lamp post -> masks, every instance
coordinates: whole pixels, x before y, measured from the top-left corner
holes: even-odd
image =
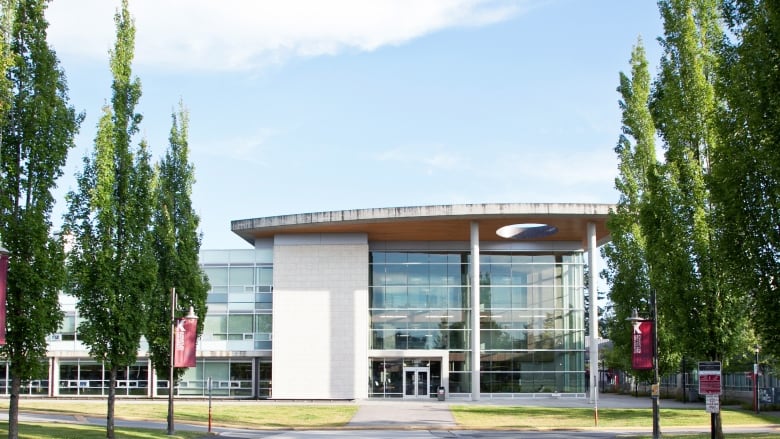
[[[175,375],[174,358],[176,321],[175,317],[176,305],[176,295],[175,288],[171,288],[171,322],[170,345],[170,362],[168,391],[168,403],[167,426],[167,435],[173,435],[175,431],[174,420],[174,400],[173,396],[174,391]]]
[[[755,361],[753,369],[753,389],[754,407],[755,413],[760,413],[759,389],[758,385],[759,373],[759,352],[760,348],[759,345],[755,345],[754,349],[755,353]]]
[[[1,246],[0,247],[0,345],[6,344],[6,298],[7,296],[6,291],[9,256],[10,254],[8,250]]]
[[[658,346],[657,327],[657,316],[656,295],[655,290],[651,290],[651,301],[652,315],[649,321],[652,325],[651,331],[652,345],[652,360],[653,380],[651,388],[652,408],[653,439],[657,439],[661,437],[660,428],[660,423],[659,402],[660,392],[659,385],[660,381],[659,372]],[[631,316],[627,320],[633,322],[636,328],[641,323],[649,320],[639,317],[638,312],[635,308]],[[635,341],[631,342],[636,345]]]

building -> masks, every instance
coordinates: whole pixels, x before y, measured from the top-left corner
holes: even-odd
[[[177,389],[177,395],[297,399],[430,398],[441,388],[452,398],[513,397],[540,393],[583,397],[586,393],[585,264],[595,265],[594,249],[609,239],[606,223],[611,204],[472,204],[350,210],[269,217],[232,221],[231,230],[252,245],[244,250],[202,250],[201,263],[211,282],[204,333],[198,343],[198,367],[188,369]],[[30,394],[69,395],[107,395],[103,366],[90,359],[78,341],[75,304],[63,297],[66,319],[61,332],[51,337],[49,379],[29,384]],[[154,396],[167,394],[167,380],[156,377],[142,351],[137,364],[120,375],[120,389],[125,395]],[[474,294],[474,280],[478,278],[479,294]]]

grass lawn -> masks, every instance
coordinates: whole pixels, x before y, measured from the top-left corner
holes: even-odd
[[[346,425],[358,409],[358,405],[336,404],[280,404],[260,402],[222,401],[212,401],[212,426],[235,426],[249,428],[281,428],[304,427],[310,428],[335,427]],[[106,417],[107,401],[57,400],[32,400],[26,399],[20,401],[20,411]],[[116,400],[115,415],[116,419],[165,421],[167,417],[167,401]],[[208,401],[174,401],[174,422],[208,424]],[[0,400],[0,409],[8,410],[8,400]]]
[[[587,408],[559,408],[498,406],[452,405],[451,411],[458,425],[463,427],[479,429],[484,428],[541,428],[578,428],[594,426],[594,410]],[[599,427],[611,428],[624,427],[652,427],[652,409],[599,409]],[[660,409],[661,427],[684,426],[697,426],[708,427],[710,423],[710,415],[704,409]],[[732,410],[726,409],[722,411],[723,426],[734,425],[753,425],[780,424],[780,417],[776,414],[757,414],[742,410]]]
[[[52,438],[65,439],[103,439],[107,436],[105,426],[83,425],[54,423],[50,424],[30,424],[20,423],[19,428],[19,437],[22,439],[48,439]],[[115,428],[116,438],[139,439],[155,439],[160,438],[183,439],[190,439],[203,437],[204,433],[186,432],[177,432],[173,435],[167,435],[165,430],[149,430],[137,429]],[[0,436],[7,437],[8,433],[7,422],[2,422],[0,425]]]

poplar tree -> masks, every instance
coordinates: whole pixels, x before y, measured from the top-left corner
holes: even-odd
[[[169,147],[158,168],[158,183],[154,194],[155,212],[153,220],[154,252],[159,263],[157,288],[150,297],[149,312],[150,319],[146,334],[149,345],[149,354],[158,376],[169,376],[171,365],[171,295],[174,289],[177,297],[175,314],[182,317],[192,305],[198,317],[197,334],[201,334],[207,309],[206,300],[209,287],[206,278],[199,265],[199,256],[201,237],[198,231],[199,219],[192,206],[191,194],[194,181],[194,167],[189,161],[188,131],[189,125],[189,113],[180,101],[179,110],[172,114],[172,125],[169,137]],[[169,384],[169,391],[174,392],[175,384],[184,372],[184,369],[175,369],[174,382]],[[173,431],[172,420],[168,418],[169,432]]]
[[[601,249],[607,266],[603,273],[610,287],[610,299],[614,307],[614,317],[609,323],[609,338],[614,341],[614,348],[625,370],[631,370],[631,329],[627,320],[635,309],[646,318],[651,316],[650,300],[651,292],[648,263],[646,257],[647,240],[640,224],[641,211],[649,207],[650,191],[648,179],[659,170],[655,150],[655,129],[649,107],[651,80],[644,47],[640,38],[632,52],[630,63],[631,77],[621,72],[618,90],[621,96],[620,105],[623,127],[615,151],[618,157],[618,175],[614,184],[620,194],[616,209],[609,214],[608,227],[611,233],[611,241]],[[665,331],[658,327],[659,338],[666,341],[659,346],[669,346]],[[662,369],[666,369],[669,362],[664,360]]]
[[[726,0],[724,4],[725,20],[732,38],[723,49],[723,61],[718,89],[728,102],[719,113],[719,125],[722,144],[715,153],[713,164],[713,196],[723,209],[722,222],[724,241],[721,253],[735,274],[733,288],[749,291],[752,319],[763,352],[780,357],[780,322],[776,315],[780,305],[780,212],[780,76],[777,71],[780,60],[780,3],[773,1]]]
[[[64,252],[61,239],[52,236],[50,216],[54,201],[51,191],[62,174],[68,153],[83,117],[68,104],[66,79],[55,53],[47,44],[47,23],[44,16],[47,1],[41,0],[3,1],[2,19],[4,79],[0,96],[4,116],[0,130],[0,236],[10,255],[7,283],[6,345],[2,347],[2,352],[9,365],[11,381],[8,432],[10,438],[18,438],[18,404],[22,381],[46,374],[47,335],[57,330],[62,319],[58,295],[65,282]]]
[[[681,353],[698,359],[721,361],[725,367],[734,355],[743,352],[748,332],[747,307],[742,291],[732,288],[731,272],[721,258],[722,230],[719,226],[719,206],[713,202],[709,181],[714,153],[719,146],[716,118],[717,111],[722,102],[716,97],[714,85],[719,61],[718,49],[723,39],[716,0],[661,0],[659,6],[664,25],[664,37],[659,40],[664,51],[651,99],[651,112],[665,149],[665,162],[659,172],[649,178],[650,205],[642,211],[640,222],[647,244],[646,250],[651,286],[657,293],[660,322],[673,334]],[[717,436],[722,437],[722,425],[719,414],[715,416]]]
[[[66,219],[66,230],[73,236],[73,249],[69,257],[69,291],[78,299],[77,306],[81,320],[78,330],[80,338],[94,359],[103,363],[108,375],[107,437],[114,438],[114,407],[118,371],[135,363],[146,324],[148,294],[155,288],[157,264],[151,250],[152,184],[154,177],[147,145],[142,141],[135,151],[131,151],[131,142],[142,116],[134,111],[141,94],[140,80],[132,78],[131,63],[133,58],[135,27],[128,10],[127,0],[122,0],[121,10],[115,16],[117,36],[114,48],[110,53],[110,64],[113,77],[111,106],[106,106],[99,122],[92,156],[84,159],[84,171],[77,177],[78,191],[68,194],[69,209]]]

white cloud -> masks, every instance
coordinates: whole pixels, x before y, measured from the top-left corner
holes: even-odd
[[[514,153],[508,154],[496,163],[496,166],[509,175],[515,175],[523,179],[540,183],[554,183],[558,187],[598,183],[605,183],[611,186],[617,171],[616,157],[610,148],[584,148],[580,151],[565,151],[558,149],[532,149],[527,153]]]
[[[220,71],[256,69],[294,57],[306,57],[335,54],[345,50],[372,51],[384,46],[397,45],[422,36],[451,27],[479,26],[506,20],[521,12],[530,0],[497,1],[493,0],[281,0],[269,1],[247,0],[131,0],[129,6],[136,23],[136,63],[175,71],[182,70]],[[114,13],[121,2],[102,0],[65,0],[51,2],[46,16],[50,23],[49,40],[58,52],[103,61],[114,40]]]
[[[254,132],[244,136],[221,139],[192,145],[193,152],[204,156],[217,157],[221,159],[228,159],[240,162],[259,164],[267,164],[266,156],[269,148],[268,144],[270,139],[278,134],[276,130],[265,128],[259,128]]]
[[[455,151],[450,151],[440,146],[422,145],[416,145],[414,146],[404,146],[384,151],[377,155],[376,159],[380,161],[389,161],[398,162],[410,166],[421,166],[425,168],[427,174],[432,174],[436,171],[441,170],[451,170],[463,167],[467,162],[459,152]]]

